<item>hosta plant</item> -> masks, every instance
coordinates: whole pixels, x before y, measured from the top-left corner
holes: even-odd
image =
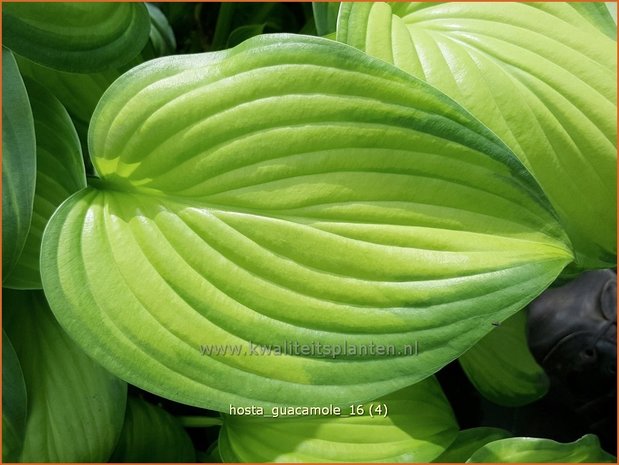
[[[459,429],[453,409],[434,375],[456,358],[479,393],[497,405],[522,406],[545,396],[550,382],[527,348],[525,307],[558,279],[565,280],[587,269],[615,266],[616,254],[616,39],[611,15],[603,4],[361,3],[291,7],[255,6],[253,22],[232,5],[220,5],[212,34],[199,27],[202,44],[207,53],[174,53],[172,27],[186,16],[201,19],[203,7],[130,3],[5,4],[3,14],[3,164],[3,281],[4,295],[5,395],[13,404],[4,408],[4,460],[39,461],[347,461],[612,461],[591,434],[571,444],[517,437],[505,429],[478,427]],[[220,428],[219,440],[197,451],[183,427]],[[301,14],[302,34],[262,34],[266,29],[286,30],[282,19]],[[70,366],[63,379],[39,372],[41,366]],[[57,432],[57,422],[73,425],[66,436]],[[47,348],[40,357],[29,337]],[[47,417],[41,413],[46,401],[55,405]]]

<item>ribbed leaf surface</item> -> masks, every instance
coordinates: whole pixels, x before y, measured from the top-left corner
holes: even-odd
[[[548,463],[611,463],[616,462],[616,458],[601,449],[598,438],[593,435],[586,435],[578,440],[570,443],[561,443],[547,439],[529,438],[524,437],[503,439],[486,444],[473,454],[467,462],[472,463],[523,463],[527,462]]]
[[[616,42],[598,29],[600,14],[593,3],[573,7],[569,3],[471,2],[423,3],[377,3],[356,2],[344,4],[340,10],[337,38],[397,66],[435,86],[460,103],[498,135],[531,170],[559,214],[575,248],[579,267],[611,267],[616,263],[616,173],[617,167]]]
[[[2,161],[2,259],[3,281],[16,264],[27,237],[32,215],[36,174],[36,155],[34,125],[31,108],[26,90],[14,57],[11,51],[3,47],[2,52]]]
[[[86,186],[86,182],[80,144],[76,131],[67,112],[59,101],[39,84],[33,81],[26,81],[27,89],[33,114],[36,136],[36,161],[37,173],[32,218],[27,238],[17,263],[4,283],[5,287],[28,289],[41,289],[39,266],[40,250],[42,234],[47,222],[57,207],[72,194]]]
[[[491,322],[512,315],[549,285],[572,258],[563,233],[536,184],[511,152],[467,112],[427,85],[352,48],[326,39],[280,35],[256,37],[227,52],[156,59],[126,73],[108,90],[94,114],[89,141],[93,162],[102,179],[63,204],[49,223],[43,239],[43,284],[57,318],[84,349],[117,375],[141,387],[182,402],[227,411],[230,404],[297,405],[344,404],[372,399],[425,378],[466,350],[492,328]],[[263,355],[256,355],[253,345],[262,345]],[[317,344],[331,349],[303,349]]]
[[[512,406],[522,406],[539,399],[547,393],[549,385],[549,381],[542,367],[536,362],[527,345],[526,332],[526,311],[522,310],[503,322],[468,351],[459,358],[459,362],[470,380],[484,397],[499,405]]]
[[[269,418],[225,415],[219,441],[219,449],[224,462],[258,463],[263,462],[297,462],[310,463],[343,462],[355,463],[364,462],[428,462],[444,451],[457,435],[457,425],[452,410],[437,381],[433,377],[377,400],[363,407],[363,415],[347,416],[351,411],[350,407],[345,408],[342,416],[318,417]],[[368,413],[380,404],[382,413],[387,406],[386,416]]]
[[[433,461],[437,463],[463,463],[467,461],[469,457],[484,445],[491,442],[510,437],[511,433],[503,429],[491,427],[478,427],[462,430],[459,432],[455,439],[445,451]]]
[[[121,66],[136,57],[148,40],[150,26],[149,15],[144,3],[68,2],[47,3],[43,2],[8,2],[3,7],[3,43],[17,53],[39,64],[63,71],[88,73],[101,71]]]
[[[125,383],[113,376],[81,351],[59,326],[40,291],[16,291],[3,289],[3,323],[7,333],[13,343],[23,371],[28,397],[28,411],[24,443],[19,462],[105,462],[110,457],[120,433],[124,415],[127,389]]]

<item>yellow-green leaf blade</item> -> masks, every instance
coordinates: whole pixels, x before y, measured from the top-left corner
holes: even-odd
[[[229,405],[317,405],[367,401],[419,381],[454,359],[491,330],[493,321],[512,315],[548,286],[572,258],[566,239],[539,188],[513,154],[476,119],[434,89],[393,67],[330,40],[293,36],[261,36],[226,52],[160,59],[130,70],[109,89],[93,117],[89,142],[94,165],[103,178],[62,205],[48,225],[43,240],[43,282],[57,319],[85,350],[115,374],[143,388],[186,403],[227,412]],[[329,345],[331,353],[254,355],[251,346],[286,348],[286,343]],[[366,352],[373,343],[393,351],[382,355]],[[346,346],[365,349],[365,353],[334,353]],[[237,347],[240,353],[204,352],[225,347]],[[419,341],[419,353],[404,350]]]
[[[364,405],[357,404],[343,408],[340,416],[312,416],[267,418],[258,416],[225,415],[219,441],[219,450],[224,462],[307,462],[314,463],[337,462],[414,462],[427,462],[437,457],[453,440],[457,433],[457,425],[451,408],[437,381],[432,377],[419,383]],[[268,409],[264,415],[273,415]],[[352,410],[358,414],[351,416]]]
[[[579,266],[585,268],[609,267],[616,262],[616,42],[597,29],[569,3],[535,3],[505,2],[489,4],[462,2],[434,3],[362,3],[346,3],[339,14],[338,39],[389,62],[435,86],[460,103],[497,134],[531,170],[558,212],[574,246]]]
[[[515,407],[525,405],[541,398],[548,392],[549,381],[542,367],[537,364],[527,345],[526,330],[526,311],[522,310],[503,322],[495,322],[497,327],[458,359],[460,364],[471,381],[484,397],[493,402],[502,405]]]

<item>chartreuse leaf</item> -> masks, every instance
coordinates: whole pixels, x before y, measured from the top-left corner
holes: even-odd
[[[488,4],[471,2],[428,3],[377,3],[356,2],[343,4],[338,19],[337,39],[391,63],[435,86],[460,103],[496,133],[530,169],[560,216],[574,246],[579,267],[611,267],[616,263],[616,112],[616,42],[602,33],[581,13],[595,7],[574,7],[567,3],[542,3],[498,2]]]
[[[283,417],[274,418],[251,416],[224,415],[224,424],[220,432],[219,449],[224,462],[382,462],[427,462],[435,458],[448,447],[457,435],[458,428],[450,406],[435,378],[431,377],[421,382],[363,406],[363,415],[349,416],[352,407],[346,407],[340,416],[323,417],[319,416]],[[382,414],[368,414],[380,404]]]
[[[569,2],[568,5],[572,7],[601,31],[612,39],[616,40],[617,34],[617,25],[609,9],[612,8],[610,3],[594,2],[587,3],[583,2]],[[617,5],[613,3],[615,9]]]
[[[20,458],[21,462],[105,462],[113,450],[122,427],[126,397],[126,384],[113,376],[82,352],[60,327],[49,308],[42,291],[18,291],[3,289],[3,321],[7,333],[13,343],[23,370],[28,396],[28,412],[24,443]]]
[[[503,322],[468,351],[459,358],[460,363],[468,377],[482,395],[489,400],[500,405],[509,406],[521,406],[532,402],[544,396],[548,392],[549,381],[542,367],[538,365],[528,348],[526,336],[526,312],[522,310]]]
[[[27,408],[27,399],[26,388],[20,363],[13,347],[3,329],[2,334],[2,462],[18,462],[23,445],[25,432]]]
[[[594,435],[586,435],[578,440],[570,443],[560,443],[549,439],[529,438],[522,437],[503,439],[486,444],[474,453],[467,461],[471,463],[523,463],[527,462],[548,463],[616,463],[616,458],[601,449],[598,438]]]
[[[6,45],[17,53],[39,64],[62,71],[88,73],[102,71],[123,65],[137,56],[148,40],[150,27],[150,18],[144,3],[106,3],[64,2],[52,3],[36,2],[34,3],[8,3],[3,6],[3,40]]]
[[[110,459],[111,462],[149,462],[153,463],[170,462],[176,462],[187,463],[196,461],[196,455],[191,439],[175,418],[163,409],[138,398],[128,397],[124,425],[116,448]]]
[[[503,429],[490,427],[478,427],[476,428],[466,429],[459,432],[455,439],[444,452],[433,461],[439,463],[463,463],[476,451],[487,443],[510,437],[511,433]]]
[[[36,174],[36,157],[34,124],[28,96],[13,55],[9,49],[2,48],[2,97],[3,101],[2,112],[2,259],[3,281],[16,264],[27,237],[32,214]]]
[[[224,52],[163,58],[136,67],[117,80],[102,98],[90,126],[90,152],[101,179],[63,203],[47,225],[42,246],[42,280],[51,305],[61,324],[87,352],[115,374],[140,387],[182,402],[224,412],[232,405],[333,405],[371,400],[425,378],[462,353],[492,329],[491,322],[512,315],[549,285],[572,258],[561,230],[536,184],[511,152],[470,114],[423,82],[350,47],[326,39],[288,35],[264,35]]]
[[[32,218],[27,239],[18,261],[9,276],[5,279],[4,287],[31,289],[41,288],[39,268],[39,260],[41,240],[44,228],[55,209],[73,193],[85,187],[86,183],[80,143],[75,129],[68,114],[60,102],[44,88],[35,81],[27,80],[26,84],[33,115],[36,134],[36,165],[37,169],[35,194]]]

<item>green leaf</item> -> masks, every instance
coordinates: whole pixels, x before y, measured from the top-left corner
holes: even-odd
[[[261,24],[256,24],[244,25],[237,28],[232,31],[229,36],[227,40],[227,47],[233,47],[252,37],[262,34],[264,32],[265,24],[263,23]]]
[[[510,437],[511,433],[503,429],[490,427],[479,427],[460,431],[455,439],[447,449],[433,461],[437,463],[464,463],[473,453],[486,444],[491,442]]]
[[[270,418],[251,416],[224,415],[224,424],[220,433],[219,449],[224,462],[307,462],[314,463],[337,462],[427,462],[437,457],[456,437],[458,428],[450,406],[435,378],[431,377],[421,382],[363,406],[364,415],[349,416],[352,408],[346,407],[341,416],[319,417],[288,417]],[[380,405],[382,414],[369,414],[371,408],[376,409]]]
[[[197,454],[197,461],[204,463],[223,463],[220,455],[218,446],[217,442],[213,443],[206,452],[198,451]]]
[[[317,34],[320,36],[325,36],[334,32],[336,32],[337,20],[340,4],[340,2],[312,2],[312,6]]]
[[[597,30],[581,13],[589,8],[572,7],[567,3],[541,3],[499,2],[490,4],[463,2],[435,3],[377,3],[355,2],[343,4],[338,19],[337,39],[391,63],[435,86],[460,103],[499,136],[529,168],[551,201],[569,234],[580,268],[613,267],[616,262],[616,171],[617,165],[616,42]]]
[[[2,52],[2,99],[3,103],[2,118],[2,259],[3,281],[16,264],[27,237],[32,215],[36,173],[36,157],[34,125],[31,109],[26,90],[15,60],[11,51],[3,47]]]
[[[146,3],[151,23],[149,37],[149,42],[146,47],[140,54],[146,59],[145,50],[150,50],[150,55],[148,59],[172,54],[176,49],[176,40],[172,29],[165,16],[158,7],[150,3]]]
[[[20,363],[13,347],[3,329],[2,334],[2,459],[4,463],[18,461],[23,445],[26,425],[27,403],[26,387]]]
[[[17,264],[3,283],[5,287],[27,289],[41,288],[39,265],[40,246],[44,228],[55,209],[72,194],[86,186],[86,181],[80,143],[75,129],[67,112],[60,102],[44,88],[34,81],[27,81],[26,85],[33,115],[37,142],[36,153],[36,164],[37,168],[35,193],[32,218],[28,235]]]
[[[122,427],[126,397],[126,384],[111,375],[83,353],[58,325],[49,308],[42,291],[16,291],[3,289],[3,321],[7,333],[13,343],[22,367],[28,395],[28,413],[24,445],[20,458],[21,462],[106,462],[112,452]]]
[[[501,405],[514,407],[528,404],[544,396],[548,392],[549,381],[542,367],[538,365],[528,348],[526,334],[526,311],[522,310],[503,322],[468,351],[459,358],[460,363],[469,379],[486,399]]]
[[[154,463],[173,462],[189,463],[196,461],[196,455],[191,439],[175,418],[163,409],[138,398],[129,397],[127,401],[127,408],[125,416],[125,422],[118,443],[110,461],[123,463],[148,462]]]
[[[606,3],[602,3],[592,2],[588,3],[582,2],[572,2],[567,3],[601,31],[615,41],[617,37],[617,26]]]
[[[89,147],[100,180],[72,197],[59,208],[45,230],[42,249],[43,284],[57,319],[85,350],[115,374],[137,386],[184,403],[226,412],[230,405],[318,405],[368,401],[423,379],[454,359],[492,329],[491,322],[512,315],[546,288],[572,258],[562,231],[535,183],[513,154],[467,112],[423,82],[347,46],[325,39],[300,36],[258,36],[226,52],[161,58],[126,72],[105,94],[92,119]],[[329,345],[329,352],[298,353],[315,344]],[[255,354],[254,345],[262,345],[263,355]]]
[[[90,3],[70,2],[48,3],[7,3],[3,8],[3,42],[18,54],[42,65],[62,71],[88,73],[97,72],[122,66],[137,56],[148,40],[150,27],[148,11],[143,3]]]
[[[138,64],[149,59],[172,53],[176,47],[174,35],[166,19],[158,8],[147,4],[151,20],[149,41],[139,55],[119,68],[109,69],[95,73],[73,72],[67,72],[43,66],[21,56],[16,56],[22,74],[40,83],[58,98],[75,121],[76,126],[80,135],[79,125],[88,126],[93,112],[100,98],[109,85],[125,71]]]
[[[24,76],[37,81],[51,92],[65,107],[72,117],[86,124],[90,121],[91,116],[101,96],[111,83],[120,76],[121,72],[115,69],[101,72],[88,74],[59,71],[39,65],[22,57],[17,57],[20,70]]]
[[[521,437],[504,439],[492,442],[482,447],[470,457],[467,463],[522,463],[526,462],[549,463],[616,463],[616,458],[601,449],[598,438],[594,435],[586,435],[578,440],[570,443],[560,443],[548,439],[528,438]]]

